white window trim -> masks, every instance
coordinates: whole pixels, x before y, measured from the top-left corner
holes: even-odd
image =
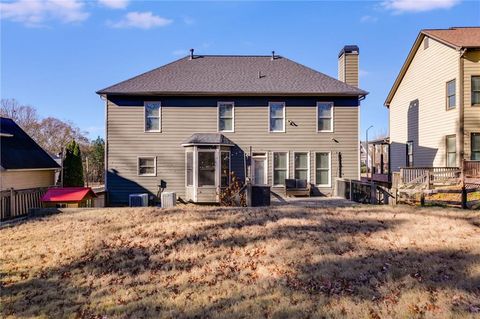
[[[307,155],[307,183],[310,183],[310,176],[311,172],[310,163],[310,152],[308,151],[294,151],[293,154],[293,178],[295,178],[296,167],[295,164],[295,155],[298,153],[306,153]]]
[[[195,150],[193,149],[191,150],[189,150],[185,151],[185,161],[184,166],[185,164],[185,187],[195,187],[195,166],[194,168],[195,160]],[[192,185],[188,185],[187,163],[187,155],[188,153],[192,153]]]
[[[264,170],[264,178],[265,184],[260,184],[259,186],[269,185],[268,176],[268,167],[269,163],[268,152],[265,152],[264,155],[252,155],[250,169],[253,170],[253,172],[251,176],[254,177],[254,163],[254,159],[258,158],[259,159],[263,159],[266,164],[266,166]],[[252,185],[256,185],[258,184],[253,184],[254,178],[252,178]]]
[[[316,129],[318,133],[330,133],[334,132],[334,112],[335,106],[334,108],[334,103],[329,101],[317,101],[316,106]],[[332,108],[331,109],[331,115],[330,119],[331,125],[331,129],[329,130],[319,130],[318,124],[319,118],[319,111],[318,113],[319,108],[319,104],[330,104]],[[321,118],[325,118],[327,117],[323,117]]]
[[[156,156],[137,156],[137,176],[141,176],[143,177],[147,176],[148,177],[157,176],[157,160]],[[140,174],[140,159],[153,159],[154,161],[154,173],[152,174]]]
[[[200,186],[198,182],[199,180],[199,174],[200,170],[199,166],[196,167],[196,178],[196,183],[195,187],[200,188],[216,188],[219,184],[219,163],[218,152],[218,148],[214,149],[203,149],[197,148],[196,154],[194,157],[196,158],[195,165],[198,165],[199,165],[198,156],[201,153],[214,153],[215,167],[215,180],[214,185],[206,185]]]
[[[457,167],[457,155],[456,134],[445,135],[445,157],[446,155],[445,162],[445,167]],[[455,140],[455,152],[449,152],[448,143],[449,138],[454,138]],[[455,163],[453,166],[449,166],[449,162],[448,164],[449,158],[448,154],[452,154],[454,153],[455,155]]]
[[[332,169],[331,152],[327,152],[317,151],[319,152],[315,152],[314,165],[315,172],[314,176],[315,180],[314,180],[317,187],[322,188],[331,187],[332,173]],[[316,184],[317,178],[317,156],[315,156],[319,153],[328,153],[329,167],[328,166],[329,171],[328,178],[328,184]]]
[[[147,133],[157,133],[162,132],[162,106],[161,101],[144,101],[143,113],[144,123],[144,132]],[[147,130],[147,125],[146,104],[148,103],[157,103],[160,105],[159,108],[159,117],[158,115],[159,121],[159,129],[157,130]]]
[[[233,101],[221,101],[217,102],[217,132],[235,132],[235,105]],[[220,130],[220,104],[228,104],[232,105],[232,130]]]
[[[272,176],[272,187],[283,187],[286,185],[284,184],[275,184],[274,178],[274,174],[275,170],[274,161],[275,157],[274,157],[276,153],[285,153],[287,157],[286,158],[286,179],[289,179],[289,169],[290,163],[289,159],[290,155],[289,151],[273,151],[271,157],[272,155],[272,170],[271,168]]]
[[[273,133],[282,133],[286,132],[286,124],[285,126],[286,118],[286,103],[284,102],[268,102],[268,132]],[[283,104],[283,129],[281,130],[277,130],[273,131],[271,128],[271,104],[276,104],[279,103]]]

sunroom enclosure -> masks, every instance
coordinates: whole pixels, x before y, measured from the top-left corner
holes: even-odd
[[[218,202],[221,189],[227,187],[230,181],[231,161],[231,147],[234,144],[221,134],[195,134],[182,144],[185,148],[185,170],[186,200],[198,203],[211,203]]]

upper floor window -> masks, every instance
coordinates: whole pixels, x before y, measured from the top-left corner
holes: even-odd
[[[139,157],[138,160],[138,175],[141,176],[156,176],[156,157]]]
[[[317,131],[320,132],[333,132],[333,103],[331,102],[318,102],[317,105]]]
[[[285,103],[283,102],[269,102],[269,131],[272,132],[285,132]]]
[[[480,76],[472,76],[471,80],[472,92],[471,101],[472,99],[472,105],[480,105]]]
[[[456,167],[456,135],[448,135],[450,136],[446,136],[446,145],[447,167]]]
[[[155,101],[146,101],[145,103],[144,101],[145,117],[145,131],[148,132],[160,132],[161,130],[161,102]]]
[[[447,92],[447,109],[454,109],[456,105],[456,81],[454,80],[450,80],[452,81],[447,82],[446,88]]]
[[[219,102],[218,105],[218,130],[220,131],[229,132],[233,132],[234,130],[234,103],[232,102]]]
[[[408,141],[406,145],[406,166],[409,167],[413,167],[413,141]]]
[[[480,133],[472,133],[471,136],[471,159],[480,161]]]

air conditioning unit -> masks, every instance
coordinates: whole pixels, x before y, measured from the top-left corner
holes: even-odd
[[[144,207],[148,206],[148,194],[144,193],[146,194],[130,194],[129,197],[129,206],[132,207]]]

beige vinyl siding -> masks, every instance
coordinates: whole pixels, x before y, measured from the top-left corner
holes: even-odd
[[[343,54],[339,57],[338,62],[338,79],[343,82],[345,82],[345,54]]]
[[[423,49],[423,45],[420,46],[415,55],[390,104],[389,111],[391,150],[391,171],[398,171],[399,167],[405,166],[406,160],[405,144],[409,140],[414,140],[414,166],[446,166],[446,155],[445,136],[457,134],[459,114],[458,100],[459,92],[459,52],[430,38],[430,44],[428,49]],[[456,78],[456,84],[457,105],[455,109],[446,111],[446,82]],[[413,112],[408,110],[410,103],[418,98],[418,116]]]
[[[464,56],[464,127],[465,157],[467,160],[471,158],[471,133],[480,133],[480,105],[472,106],[471,95],[471,76],[480,76],[480,51],[467,51]]]
[[[40,170],[18,171],[7,171],[9,170],[0,172],[0,190],[6,190],[12,188],[17,189],[21,189],[43,187],[48,187],[54,185],[54,180],[55,170]]]
[[[125,182],[112,185],[107,181],[107,187],[125,201],[133,189],[144,190],[156,194],[160,179],[166,180],[168,191],[174,191],[183,198],[185,194],[185,150],[180,143],[194,133],[202,133],[217,132],[217,107],[206,107],[168,106],[162,103],[162,133],[143,133],[143,105],[133,106],[118,106],[108,100],[108,168],[110,172],[115,171]],[[332,152],[332,186],[338,170],[338,152],[342,152],[343,178],[359,178],[358,153],[358,107],[334,107],[334,133],[317,133],[316,128],[316,106],[286,106],[286,132],[268,132],[268,106],[235,106],[235,132],[222,132],[248,154],[251,145],[253,152],[266,152],[268,156],[268,182],[272,184],[272,151],[289,151],[289,175],[293,178],[293,151],[310,151],[310,181],[314,183],[314,152]],[[157,156],[157,177],[137,176],[137,156]],[[332,192],[332,188],[324,188],[319,191],[327,194]],[[297,126],[288,125],[288,120],[295,122]],[[334,137],[338,142],[332,141]]]

